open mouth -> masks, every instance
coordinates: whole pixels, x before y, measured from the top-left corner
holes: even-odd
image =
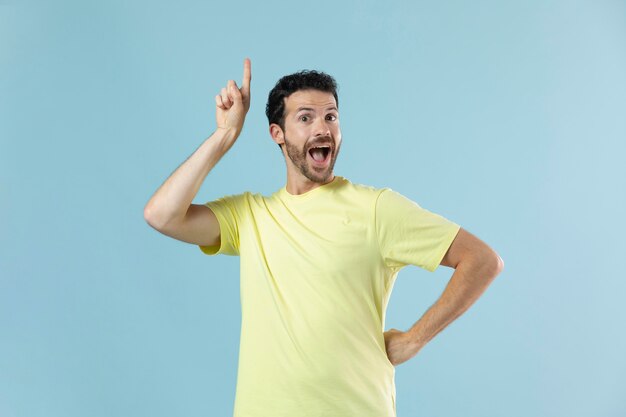
[[[326,145],[322,145],[310,148],[308,152],[314,161],[322,164],[326,162],[330,154],[331,150],[330,146]]]

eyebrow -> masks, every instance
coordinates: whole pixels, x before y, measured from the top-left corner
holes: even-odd
[[[309,111],[315,111],[315,109],[307,107],[301,107],[297,109],[296,113],[297,113],[304,110]],[[338,109],[334,106],[332,106],[325,109],[326,111],[331,110],[338,111]]]

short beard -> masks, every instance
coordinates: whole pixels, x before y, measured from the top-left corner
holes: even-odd
[[[306,178],[313,182],[322,184],[328,182],[332,176],[335,163],[337,156],[338,156],[341,144],[336,148],[332,147],[330,151],[331,153],[331,159],[327,168],[320,173],[309,168],[309,164],[307,160],[307,150],[305,149],[300,150],[295,145],[291,144],[285,136],[284,138],[287,154],[293,163]]]

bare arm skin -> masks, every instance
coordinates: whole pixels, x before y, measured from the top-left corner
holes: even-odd
[[[504,264],[500,256],[486,244],[472,234],[461,228],[440,264],[456,269],[441,296],[406,333],[393,328],[384,333],[387,353],[391,363],[395,365],[405,362],[414,356],[433,338],[453,321],[465,312],[483,293],[497,275],[502,271]]]
[[[185,242],[201,245],[215,245],[220,243],[220,232],[217,218],[208,207],[192,203],[206,176],[232,146],[242,130],[246,114],[250,105],[251,62],[247,58],[244,63],[244,73],[242,87],[238,88],[234,80],[229,80],[227,84],[215,98],[217,130],[199,146],[197,150],[182,164],[178,167],[153,195],[144,208],[144,217],[148,224],[163,234]]]

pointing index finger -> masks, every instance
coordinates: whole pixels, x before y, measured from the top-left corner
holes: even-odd
[[[242,87],[245,91],[249,91],[250,87],[251,73],[251,62],[249,58],[244,59],[244,69],[243,76]]]

